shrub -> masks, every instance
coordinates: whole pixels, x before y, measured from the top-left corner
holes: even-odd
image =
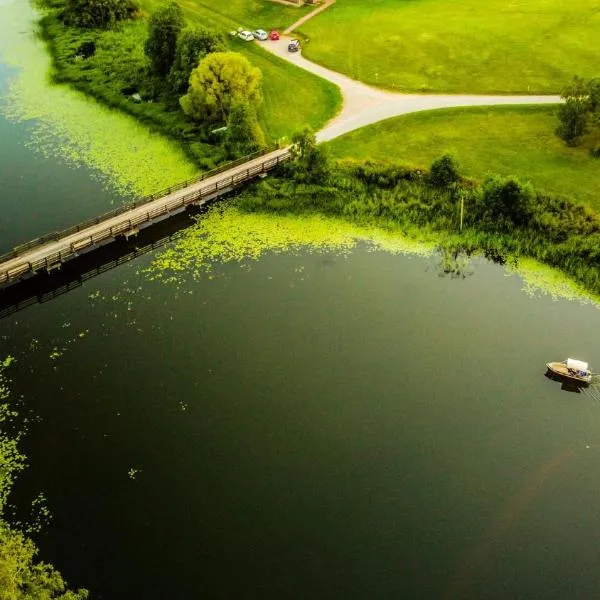
[[[441,188],[448,187],[460,181],[459,166],[457,161],[452,155],[447,153],[435,160],[431,165],[429,179],[431,184]]]
[[[83,28],[107,28],[120,21],[132,18],[137,11],[138,7],[133,0],[68,0],[63,15],[65,22],[70,25]]]

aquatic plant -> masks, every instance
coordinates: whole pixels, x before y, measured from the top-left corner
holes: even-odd
[[[0,53],[2,60],[18,69],[0,104],[0,112],[10,119],[32,124],[29,146],[46,156],[58,156],[75,167],[87,166],[109,186],[121,193],[145,195],[196,175],[198,170],[187,158],[178,146],[127,116],[107,108],[64,86],[52,84],[49,80],[50,62],[43,48],[42,42],[26,32],[32,31],[35,14],[26,3],[11,3],[0,7],[0,20],[6,20],[2,30],[7,34],[0,37]]]
[[[235,203],[211,207],[208,213],[198,218],[195,225],[186,230],[171,246],[157,255],[149,267],[144,271],[150,278],[165,281],[180,281],[190,276],[196,279],[212,275],[214,264],[236,262],[245,265],[267,253],[319,251],[346,253],[360,242],[366,243],[373,249],[384,249],[388,252],[427,255],[434,251],[434,244],[419,242],[379,227],[362,227],[342,219],[313,214],[299,216],[291,215],[275,215],[243,212]]]

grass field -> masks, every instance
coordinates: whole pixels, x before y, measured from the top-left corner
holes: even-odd
[[[249,43],[227,36],[231,49],[245,54],[250,61],[262,71],[264,101],[261,107],[259,117],[269,139],[280,139],[308,126],[318,131],[341,107],[341,97],[336,86],[288,63],[261,49],[258,43]],[[188,0],[179,3],[189,21],[201,25],[213,27],[225,33],[240,27],[252,29],[282,29],[306,12],[305,8],[296,9],[264,0]],[[168,3],[161,0],[141,0],[143,11],[149,13]]]
[[[459,92],[470,93],[554,93],[575,74],[586,76],[600,76],[600,61],[597,49],[598,33],[600,29],[600,0],[432,0],[337,0],[334,5],[301,27],[300,32],[309,38],[303,53],[310,59],[365,82],[403,91]]]
[[[337,158],[345,158],[394,160],[415,166],[428,167],[433,160],[446,151],[453,151],[459,161],[464,175],[478,179],[484,178],[487,173],[516,175],[523,181],[529,181],[538,189],[570,197],[600,211],[600,159],[593,159],[588,152],[592,140],[578,148],[569,148],[553,133],[556,126],[555,107],[519,106],[451,109],[425,112],[395,118],[349,133],[327,144],[331,154]]]

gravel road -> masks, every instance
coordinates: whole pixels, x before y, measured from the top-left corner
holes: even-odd
[[[399,115],[434,109],[467,106],[531,104],[552,104],[560,102],[560,97],[547,95],[536,96],[532,95],[458,95],[412,94],[398,93],[374,88],[312,62],[303,57],[301,53],[291,53],[286,50],[290,37],[283,37],[278,41],[259,42],[264,49],[308,71],[325,79],[338,86],[342,92],[343,100],[342,110],[317,133],[317,140],[327,141],[351,131],[373,123]]]

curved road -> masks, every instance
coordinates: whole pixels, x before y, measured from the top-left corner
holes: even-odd
[[[286,50],[290,38],[283,36],[280,40],[260,42],[261,46],[268,51],[293,64],[325,79],[338,86],[342,94],[343,102],[341,111],[317,133],[317,141],[326,141],[367,125],[399,115],[432,109],[470,106],[521,104],[553,104],[561,101],[559,96],[536,96],[528,95],[510,96],[409,94],[397,93],[374,88],[312,62],[302,56],[300,52],[292,54]]]

